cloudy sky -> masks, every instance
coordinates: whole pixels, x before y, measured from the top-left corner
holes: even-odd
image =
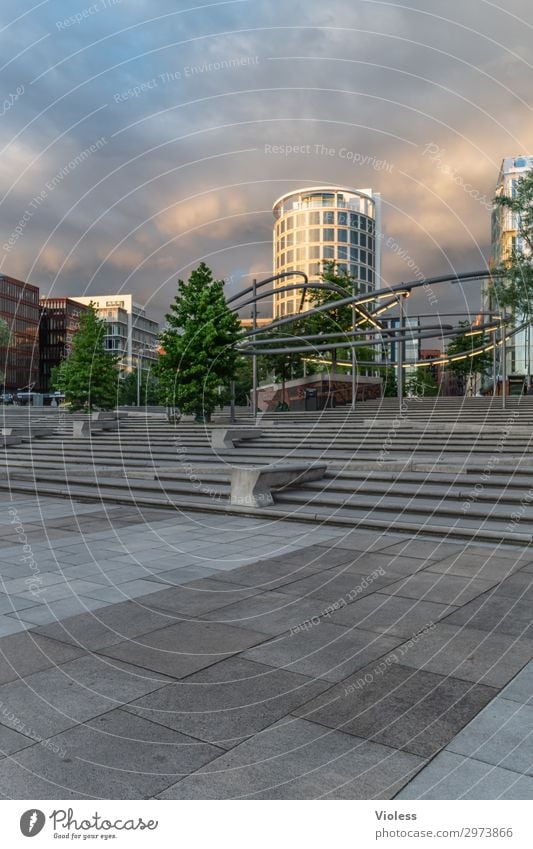
[[[383,270],[385,283],[485,267],[490,250],[490,202],[503,156],[533,152],[533,74],[532,27],[529,0],[430,0],[401,3],[372,0],[239,0],[205,3],[190,0],[67,0],[1,0],[3,102],[1,106],[1,271],[39,285],[44,295],[131,292],[161,320],[177,284],[203,258],[232,291],[271,271],[272,202],[282,193],[305,185],[338,184],[381,191],[383,211]],[[440,313],[478,307],[479,284],[438,292]],[[409,309],[431,311],[422,293]]]

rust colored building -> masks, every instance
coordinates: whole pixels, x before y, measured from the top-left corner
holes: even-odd
[[[65,297],[45,298],[40,300],[41,310],[39,341],[40,354],[39,361],[39,391],[48,393],[50,386],[50,377],[52,369],[59,364],[71,352],[73,338],[79,329],[80,317],[88,308],[78,302]]]
[[[1,390],[13,392],[37,384],[39,377],[39,289],[31,284],[0,274],[0,316],[7,324],[11,334],[8,346],[0,348],[0,372],[4,374],[4,385]]]

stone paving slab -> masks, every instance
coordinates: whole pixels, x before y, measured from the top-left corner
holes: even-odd
[[[372,635],[365,631],[343,628],[327,622],[307,628],[301,628],[293,633],[287,633],[280,636],[244,653],[243,657],[267,665],[334,682],[338,682],[369,663],[387,653],[401,642],[400,639],[376,634]]]
[[[47,584],[34,606],[0,614],[0,743],[10,755],[0,759],[0,794],[5,798],[389,798],[442,788],[443,798],[480,793],[533,799],[532,776],[522,773],[531,720],[533,639],[523,637],[530,627],[532,551],[460,543],[270,520],[114,506],[109,509],[57,499],[4,498],[6,505],[16,504],[19,519],[31,536],[32,553]],[[6,530],[0,555],[0,575],[5,582],[19,582],[30,575],[14,533],[2,516],[0,492],[0,530]],[[488,758],[507,763],[491,763],[468,753],[480,738]],[[20,605],[19,593],[0,596]],[[35,599],[24,584],[24,603]],[[512,754],[518,740],[521,760]]]
[[[15,730],[23,730],[26,735],[38,741],[51,736],[159,688],[169,681],[166,677],[118,662],[105,663],[99,658],[84,656],[58,666],[35,673],[22,680],[11,681],[0,686],[0,700],[3,705],[8,706],[9,714],[2,712],[0,718],[2,724]]]
[[[134,642],[128,640],[100,649],[101,654],[141,667],[146,670],[154,671],[180,679],[217,662],[231,655],[243,652],[248,648],[264,640],[264,635],[248,629],[197,620],[178,623],[140,637]]]
[[[521,668],[533,658],[533,640],[521,639],[505,634],[487,632],[464,626],[448,625],[445,619],[423,633],[423,638],[410,640],[402,648],[402,652],[392,656],[393,662],[398,656],[403,665],[416,669],[422,669],[442,675],[450,675],[457,678],[498,688],[505,686]]]
[[[401,800],[499,800],[533,800],[533,778],[443,750],[395,798]]]
[[[225,660],[190,676],[184,681],[164,688],[130,703],[126,708],[145,718],[225,749],[233,747],[289,713],[328,688],[329,683],[284,670],[271,668],[239,657]]]
[[[336,731],[327,731],[321,726],[301,719],[282,720],[158,795],[162,799],[391,799],[395,793],[425,762],[420,758]]]
[[[429,758],[446,745],[469,720],[497,694],[495,689],[404,667],[400,664],[391,664],[384,674],[377,673],[375,665],[370,665],[297,711],[297,715],[307,719],[344,732],[410,752],[421,757]]]
[[[35,745],[8,759],[0,760],[0,793],[4,798],[29,799],[86,798],[109,799],[149,798],[220,754],[221,750],[117,708],[52,737],[48,745]]]
[[[377,592],[354,602],[333,612],[330,620],[335,624],[368,630],[401,637],[405,639],[435,623],[442,618],[448,617],[458,608],[454,606],[415,599],[408,599],[397,596],[391,596]]]

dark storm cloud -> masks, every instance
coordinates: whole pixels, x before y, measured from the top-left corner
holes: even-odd
[[[3,3],[2,17],[4,48],[3,92],[12,99],[2,118],[2,270],[59,293],[130,291],[161,315],[173,294],[176,277],[204,257],[235,288],[271,270],[271,205],[281,193],[305,184],[332,183],[380,191],[383,199],[383,269],[386,282],[484,266],[489,255],[490,203],[502,156],[531,151],[532,109],[530,99],[532,76],[528,47],[532,32],[525,0],[501,8],[487,1],[398,3],[300,0],[182,4],[80,0],[76,5],[60,1],[37,6]],[[438,307],[478,305],[478,288],[443,295]],[[418,300],[420,310],[426,312],[423,294]]]

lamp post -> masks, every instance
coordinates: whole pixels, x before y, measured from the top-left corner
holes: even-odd
[[[257,414],[257,355],[254,354],[252,358],[252,415],[255,421]],[[252,285],[253,300],[252,311],[252,327],[254,331],[257,329],[257,303],[256,299],[257,285],[257,281],[254,277]],[[252,338],[255,343],[255,334]]]

